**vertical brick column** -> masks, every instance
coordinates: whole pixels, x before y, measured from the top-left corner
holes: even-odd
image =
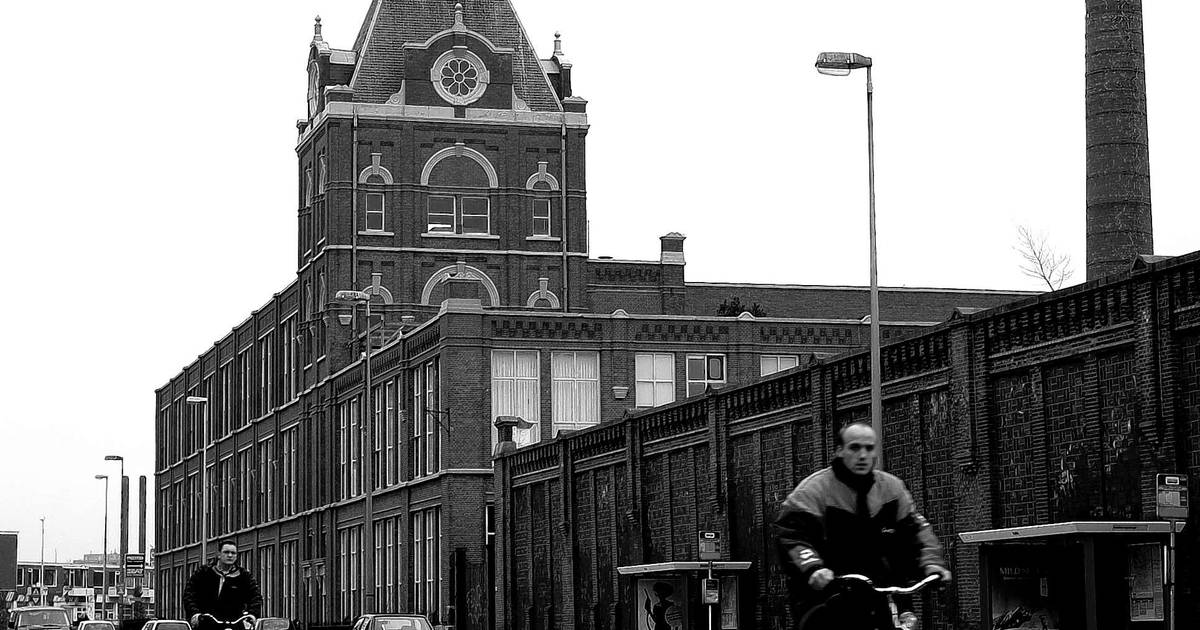
[[[951,568],[956,576],[951,601],[959,602],[955,617],[955,627],[976,627],[981,619],[980,564],[980,550],[978,545],[964,545],[957,540],[957,533],[991,527],[995,505],[990,476],[991,444],[989,439],[988,422],[987,368],[984,321],[965,318],[952,325],[950,332],[950,366],[949,391],[951,438],[959,447],[954,450],[954,473],[953,503],[955,517],[951,534],[946,541]]]

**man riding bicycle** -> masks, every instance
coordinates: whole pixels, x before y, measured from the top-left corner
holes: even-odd
[[[189,579],[183,597],[185,612],[192,627],[197,628],[205,614],[209,615],[220,621],[233,621],[247,613],[255,618],[259,616],[262,600],[258,585],[253,576],[248,571],[237,564],[238,550],[236,541],[227,538],[218,545],[218,557],[213,561],[200,567]]]
[[[836,443],[837,449],[830,466],[807,477],[793,490],[782,504],[775,523],[780,559],[787,573],[793,608],[793,618],[797,621],[827,598],[826,588],[836,575],[862,574],[878,585],[896,585],[922,575],[938,574],[947,583],[950,579],[940,546],[929,524],[915,509],[912,498],[903,482],[893,475],[875,469],[877,440],[874,430],[865,423],[853,423],[839,430]]]

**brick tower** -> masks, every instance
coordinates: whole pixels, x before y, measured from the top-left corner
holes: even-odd
[[[1153,254],[1153,241],[1141,0],[1087,0],[1086,5],[1086,232],[1087,280],[1128,270],[1137,254]]]

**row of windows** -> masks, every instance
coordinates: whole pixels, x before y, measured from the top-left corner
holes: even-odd
[[[409,537],[403,537],[401,517],[374,522],[374,553],[369,561],[374,563],[374,594],[379,610],[405,610],[427,615],[436,624],[440,609],[442,584],[441,573],[441,530],[440,507],[435,507],[413,512],[409,515],[408,527]],[[360,615],[363,589],[369,587],[362,581],[363,567],[362,525],[356,525],[338,530],[338,560],[337,593],[343,617],[356,617]],[[409,589],[404,597],[401,586],[403,578],[400,568],[406,564]]]
[[[440,194],[428,196],[425,233],[442,234],[487,235],[492,233],[490,198],[467,194]],[[388,227],[384,193],[366,193],[364,229],[369,232],[386,232]],[[551,198],[536,198],[529,201],[530,236],[551,236]]]
[[[536,350],[493,350],[491,359],[492,421],[501,416],[517,416],[529,423],[530,427],[514,429],[514,440],[520,447],[540,441],[541,386],[540,381],[540,352]],[[600,422],[600,402],[601,396],[599,358],[598,352],[551,352],[551,403],[553,436],[564,430],[578,430]],[[676,395],[675,353],[637,353],[635,357],[635,406],[652,407],[674,402]],[[722,354],[688,354],[685,360],[686,397],[702,395],[710,385],[718,387],[727,383],[726,357]],[[762,355],[760,359],[760,375],[766,375],[798,366],[799,358],[795,355]],[[498,432],[493,427],[493,447],[498,439]]]
[[[48,566],[44,569],[44,579],[39,579],[39,567],[16,567],[16,586],[33,586],[41,582],[43,586],[52,587],[59,586],[60,570],[64,581],[63,587],[85,587],[102,588],[104,584],[104,570],[84,568],[64,568]],[[117,587],[119,571],[109,570],[108,585]]]

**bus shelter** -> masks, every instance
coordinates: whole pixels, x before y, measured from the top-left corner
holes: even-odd
[[[739,583],[738,574],[750,568],[751,561],[677,561],[617,567],[628,608],[625,612],[633,622],[629,627],[634,630],[658,630],[664,628],[679,630],[698,628],[704,629],[737,630],[751,627],[739,624],[739,599],[745,585]],[[706,620],[710,605],[705,603],[701,586],[710,569],[719,586],[718,602],[713,605],[719,612],[710,627]]]
[[[1169,608],[1167,576],[1168,546],[1172,524],[1166,521],[1073,521],[1030,526],[972,531],[958,534],[963,543],[980,545],[980,577],[981,627],[996,630],[1031,628],[1050,630],[1166,630]],[[1182,523],[1174,524],[1176,534],[1184,529]]]

